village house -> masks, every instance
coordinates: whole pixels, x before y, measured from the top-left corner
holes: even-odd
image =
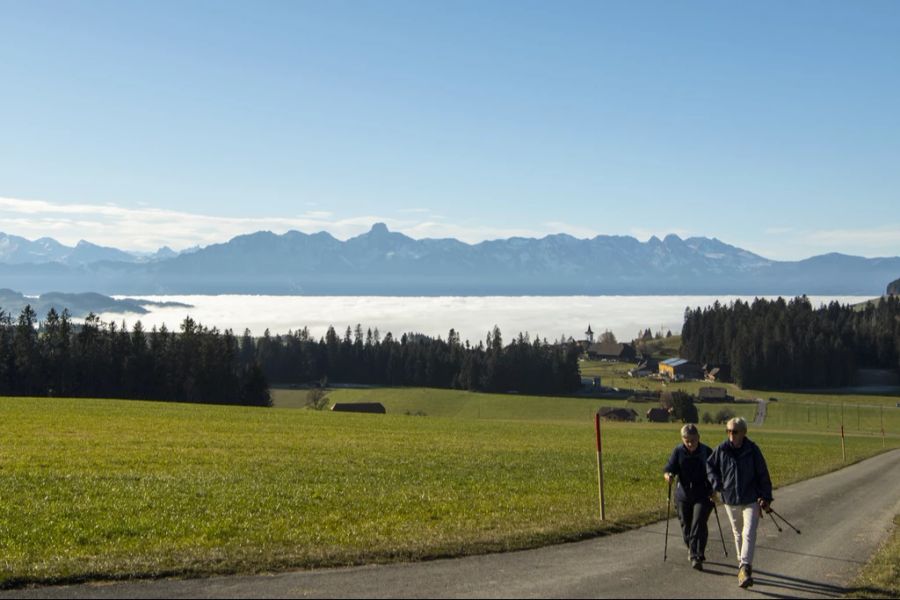
[[[637,356],[637,352],[633,345],[625,343],[603,342],[592,344],[587,348],[586,353],[589,359],[600,360],[610,360],[626,362],[634,362]]]

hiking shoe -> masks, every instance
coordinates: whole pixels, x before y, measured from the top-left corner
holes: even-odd
[[[693,559],[692,558],[691,563],[692,568],[699,571],[703,571],[703,563],[701,560],[697,559]]]
[[[748,565],[741,565],[738,575],[738,583],[739,587],[743,588],[747,588],[753,585],[752,572],[752,568]]]

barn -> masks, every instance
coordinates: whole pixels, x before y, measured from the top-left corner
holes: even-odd
[[[673,358],[661,362],[659,365],[659,371],[660,375],[665,376],[673,380],[692,379],[701,379],[703,376],[702,371],[699,365],[686,359],[680,358]]]
[[[332,406],[331,410],[335,412],[351,412],[377,414],[386,414],[386,409],[381,403],[375,402],[370,403],[337,403]]]

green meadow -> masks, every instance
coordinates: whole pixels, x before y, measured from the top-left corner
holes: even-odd
[[[617,531],[661,518],[666,491],[659,472],[678,439],[678,424],[603,424],[607,520],[599,521],[593,422],[596,401],[482,395],[466,396],[464,392],[376,390],[397,397],[388,415],[366,415],[279,408],[271,409],[88,399],[0,398],[0,588],[25,584],[154,576],[261,572],[289,568],[420,559],[530,547]],[[751,436],[764,447],[776,487],[842,466],[839,440],[831,434],[751,430]],[[847,441],[848,463],[881,452],[882,439],[869,435],[851,435]],[[900,447],[900,437],[890,436],[887,447]],[[426,417],[405,415],[406,410],[426,412]]]

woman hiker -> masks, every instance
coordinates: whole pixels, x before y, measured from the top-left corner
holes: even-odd
[[[714,504],[709,500],[713,490],[708,478],[707,461],[713,451],[707,446],[700,443],[700,436],[696,425],[688,424],[681,428],[682,443],[675,447],[664,469],[664,478],[671,485],[672,479],[677,477],[678,481],[675,497],[675,502],[685,544],[689,550],[689,556],[693,569],[703,570],[708,533],[707,521]]]
[[[758,446],[747,437],[747,423],[743,418],[737,417],[729,420],[726,425],[727,439],[714,450],[708,462],[709,477],[715,490],[720,492],[731,524],[739,559],[738,586],[745,588],[752,585],[752,565],[758,524],[761,510],[767,510],[772,501],[772,484],[765,460]]]

